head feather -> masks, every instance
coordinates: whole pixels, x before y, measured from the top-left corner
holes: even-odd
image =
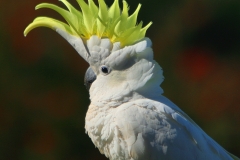
[[[67,23],[62,22],[52,18],[46,17],[38,17],[25,29],[24,34],[25,36],[33,29],[37,27],[47,27],[55,30],[60,29],[66,32],[71,35],[79,37],[85,40],[89,39],[91,36],[96,35],[100,38],[109,38],[112,43],[120,42],[122,48],[123,46],[131,45],[145,37],[146,30],[149,28],[152,23],[151,22],[142,29],[142,22],[137,25],[136,26],[138,13],[140,9],[141,5],[139,4],[137,8],[133,14],[129,16],[128,11],[128,6],[126,1],[123,1],[123,9],[121,13],[118,0],[114,0],[114,2],[109,9],[104,1],[105,0],[98,0],[99,6],[97,6],[92,0],[88,0],[88,4],[83,1],[85,0],[76,0],[82,10],[80,12],[72,6],[69,2],[65,0],[61,0],[67,8],[67,10],[59,7],[53,4],[46,3],[38,4],[35,9],[46,8],[52,9],[57,12],[65,19]]]

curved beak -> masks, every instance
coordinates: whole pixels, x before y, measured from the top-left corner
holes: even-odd
[[[92,83],[96,80],[96,76],[92,69],[90,68],[92,67],[89,67],[86,72],[85,74],[84,81],[84,85],[85,85],[87,90],[89,91],[90,88]]]

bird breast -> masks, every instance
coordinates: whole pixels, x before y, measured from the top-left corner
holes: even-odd
[[[126,151],[127,145],[123,138],[121,133],[119,129],[116,124],[114,116],[117,109],[116,107],[109,107],[109,105],[99,105],[99,106],[91,104],[87,112],[86,119],[85,129],[94,144],[99,150],[100,152],[110,159],[130,159],[128,156],[127,149]]]

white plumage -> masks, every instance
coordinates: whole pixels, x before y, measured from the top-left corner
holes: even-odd
[[[137,19],[137,15],[141,5],[139,5],[134,13],[129,16],[127,3],[123,0],[123,9],[121,13],[118,0],[115,0],[113,4],[109,9],[103,0],[99,0],[99,8],[94,4],[93,0],[88,0],[88,5],[82,0],[77,0],[81,8],[82,12],[78,11],[65,0],[61,0],[67,7],[68,11],[51,4],[44,3],[37,6],[36,8],[50,8],[61,14],[67,22],[67,24],[48,17],[38,17],[24,30],[25,35],[34,28],[41,26],[49,27],[55,30],[73,46],[83,59],[89,63],[91,74],[86,78],[90,78],[88,87],[91,85],[89,92],[90,94],[91,103],[87,112],[85,128],[92,141],[102,154],[112,160],[233,160],[231,159],[239,160],[240,159],[230,154],[212,139],[198,126],[180,109],[172,102],[162,95],[163,91],[160,85],[164,79],[161,68],[154,59],[150,39],[144,38],[146,31],[151,24],[151,22],[142,29],[142,23],[136,24]]]
[[[212,139],[199,127],[180,109],[165,97],[161,95],[163,91],[159,86],[163,80],[162,71],[159,65],[153,59],[153,53],[151,49],[151,41],[147,38],[137,44],[119,50],[119,48],[111,52],[112,45],[101,45],[100,40],[94,36],[87,41],[90,55],[93,55],[95,63],[91,65],[97,76],[90,89],[91,102],[86,117],[86,130],[96,147],[98,147],[101,153],[106,155],[109,159],[118,160],[160,160],[164,159],[171,160],[177,159],[188,160],[196,159],[203,160],[226,160],[234,159],[223,148]],[[103,75],[99,69],[102,64],[110,67],[112,71],[107,75]],[[103,54],[109,56],[101,60],[97,58],[101,55],[98,51],[107,52]]]
[[[99,106],[90,105],[86,118],[86,129],[94,144],[99,148],[100,152],[104,154],[111,159],[137,159],[141,160],[180,159],[184,160],[189,159],[201,159],[199,160],[207,159],[211,160],[224,159],[232,159],[225,150],[221,147],[202,131],[198,126],[191,122],[191,120],[183,116],[180,112],[176,111],[169,107],[170,106],[177,107],[164,97],[160,95],[158,101],[141,98],[133,101],[125,103],[119,106],[110,108],[107,105]]]

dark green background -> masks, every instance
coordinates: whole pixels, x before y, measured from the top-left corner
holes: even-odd
[[[0,0],[0,7],[0,86],[0,159],[41,160],[57,160],[61,159],[72,160],[78,159],[89,160],[107,159],[94,147],[89,137],[85,134],[84,125],[85,116],[89,102],[88,93],[83,84],[84,73],[88,66],[67,42],[53,31],[46,28],[35,29],[24,39],[23,30],[35,17],[44,15],[63,19],[57,14],[49,9],[34,10],[35,6],[42,2],[48,2],[64,6],[56,0],[23,0],[19,1],[13,0]],[[165,95],[180,107],[212,137],[227,150],[240,157],[240,60],[240,0],[234,0],[133,0],[129,0],[130,12],[134,11],[138,3],[142,4],[138,20],[143,20],[144,25],[153,20],[153,24],[147,32],[147,36],[151,38],[156,59],[163,68],[165,79],[161,87],[165,90]],[[78,7],[74,0],[69,1]],[[107,0],[108,5],[113,1]]]

